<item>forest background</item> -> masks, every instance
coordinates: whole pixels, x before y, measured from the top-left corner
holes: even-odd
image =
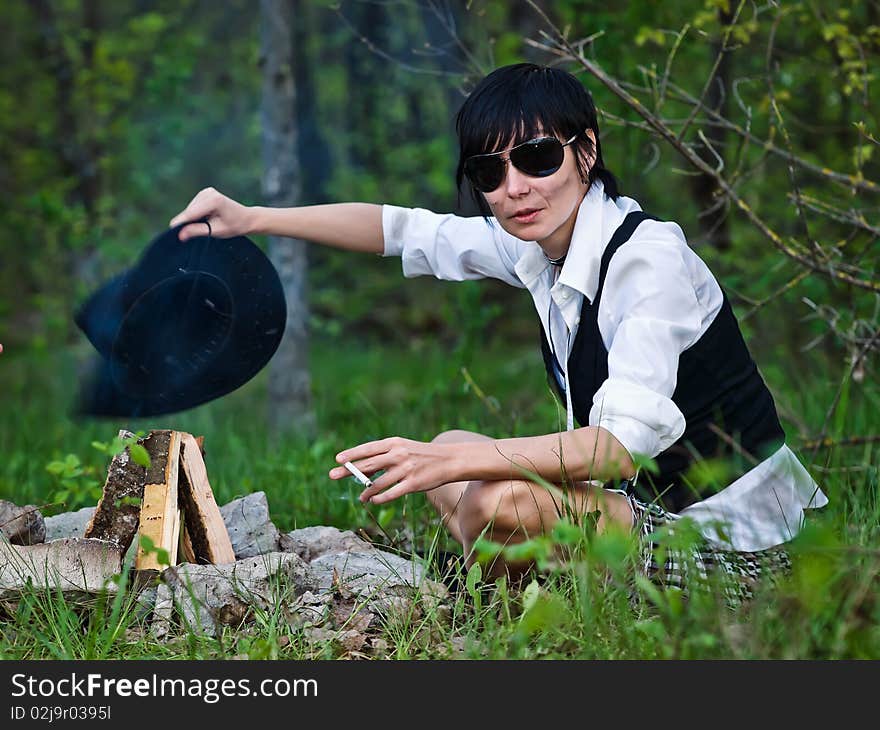
[[[69,410],[91,349],[73,323],[75,308],[105,279],[127,267],[201,187],[212,186],[245,204],[305,204],[355,199],[475,214],[455,188],[454,114],[473,83],[495,66],[525,60],[561,65],[581,77],[599,106],[604,158],[627,194],[656,216],[677,221],[731,298],[756,361],[774,394],[790,441],[832,500],[820,542],[843,558],[804,580],[815,590],[836,580],[856,580],[872,603],[821,608],[857,639],[797,637],[795,655],[854,655],[877,652],[877,412],[876,356],[880,342],[878,259],[877,57],[880,50],[880,6],[876,2],[692,0],[670,3],[430,1],[256,2],[13,0],[0,8],[5,40],[0,48],[0,339],[6,350],[0,358],[0,498],[43,505],[46,515],[95,503],[106,467],[105,445],[120,428],[172,427],[205,434],[213,483],[221,500],[264,489],[280,528],[329,523],[417,547],[438,538],[422,503],[401,501],[370,515],[324,477],[337,450],[376,436],[397,435],[426,439],[446,428],[471,428],[499,436],[552,432],[559,416],[541,370],[535,312],[524,293],[490,281],[453,284],[401,277],[399,261],[256,237],[284,273],[295,324],[271,367],[231,396],[156,424],[77,419]],[[267,170],[279,159],[286,161],[281,192],[267,183]],[[288,158],[267,138],[272,124],[285,131]],[[266,72],[278,68],[291,84],[281,94]],[[790,650],[781,638],[770,653]],[[289,254],[299,251],[291,277]]]

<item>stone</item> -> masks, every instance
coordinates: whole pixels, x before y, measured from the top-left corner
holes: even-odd
[[[32,587],[41,590],[54,590],[59,588],[65,594],[95,594],[104,590],[115,592],[118,587],[114,579],[120,573],[122,564],[122,553],[119,547],[108,541],[83,538],[67,538],[37,545],[19,546],[0,541],[0,600],[13,599]]]
[[[366,552],[374,549],[372,545],[354,534],[352,531],[342,531],[335,527],[329,526],[309,526],[281,535],[280,540],[280,547],[282,551],[295,553],[308,562],[325,555],[351,551]]]
[[[391,553],[374,548],[367,551],[356,551],[324,554],[309,563],[320,591],[342,591],[346,598],[350,596],[360,600],[367,611],[384,615],[405,610],[418,595],[418,587],[424,578],[424,568],[419,564]]]
[[[279,551],[280,532],[270,519],[267,499],[264,492],[259,491],[234,500],[219,509],[224,522],[235,554],[236,560]]]
[[[45,538],[45,526],[43,516],[35,506],[31,505],[20,507],[11,502],[4,500],[0,500],[0,536],[4,537],[11,543],[17,545],[31,545],[42,543]]]
[[[45,518],[45,541],[67,538],[80,538],[84,537],[85,530],[96,511],[96,507],[85,507],[81,509]]]
[[[311,591],[306,591],[286,606],[288,627],[302,629],[312,626],[320,626],[328,620],[333,602],[332,596],[328,593],[315,593]]]
[[[178,615],[187,629],[197,634],[215,636],[224,625],[237,627],[252,620],[255,610],[277,611],[279,606],[295,606],[297,597],[315,589],[315,582],[308,565],[295,554],[275,552],[239,560],[232,564],[212,565],[181,564],[164,570],[161,575],[162,582],[157,592],[153,623],[153,636],[163,637],[169,633],[174,614]]]

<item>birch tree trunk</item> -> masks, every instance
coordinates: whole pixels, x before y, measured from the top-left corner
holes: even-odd
[[[293,27],[295,3],[290,0],[261,0],[261,64],[263,72],[262,120],[263,164],[262,192],[266,206],[296,206],[300,195],[300,179],[295,108],[296,94],[294,79]],[[308,365],[308,310],[306,290],[307,256],[305,242],[286,238],[269,237],[269,255],[281,278],[287,301],[287,325],[282,341],[269,366],[269,423],[274,432],[292,431],[304,435],[312,435],[315,426]]]

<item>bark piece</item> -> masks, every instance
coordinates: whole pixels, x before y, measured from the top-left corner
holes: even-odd
[[[0,500],[0,536],[5,536],[11,544],[24,545],[32,545],[44,542],[46,532],[44,519],[39,509],[32,505],[20,507],[11,502],[4,500]]]
[[[181,528],[180,535],[180,541],[179,554],[182,558],[182,562],[191,563],[197,563],[196,555],[188,532],[184,518]]]
[[[151,464],[146,473],[139,519],[139,538],[148,537],[156,548],[147,553],[139,541],[135,569],[140,570],[160,570],[163,564],[159,560],[158,549],[167,551],[170,565],[175,565],[177,559],[179,519],[178,508],[178,486],[181,433],[169,430],[152,430],[143,443],[150,456]]]
[[[189,539],[196,563],[205,564],[225,564],[235,562],[236,558],[227,529],[208,480],[206,468],[198,440],[188,433],[181,433],[181,466],[179,480],[181,505],[183,509],[185,532]]]
[[[84,532],[84,537],[105,540],[116,543],[125,553],[137,532],[144,489],[146,469],[131,460],[130,451],[127,446],[125,450],[115,455],[111,461],[101,497],[95,511]],[[135,434],[121,429],[118,433],[119,438],[130,438]]]
[[[0,541],[0,599],[16,598],[24,591],[36,589],[51,590],[59,589],[65,594],[96,593],[105,589],[112,592],[117,590],[117,584],[110,579],[121,571],[122,550],[112,542],[94,539],[70,538],[32,546],[16,546]]]

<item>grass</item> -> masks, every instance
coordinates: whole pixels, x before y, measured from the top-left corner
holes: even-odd
[[[319,436],[305,440],[267,432],[264,372],[233,394],[189,412],[142,422],[79,420],[69,417],[82,350],[6,352],[0,361],[3,401],[0,423],[0,499],[41,506],[46,516],[94,504],[110,458],[101,449],[122,426],[135,430],[167,427],[204,435],[209,476],[220,504],[258,489],[266,492],[273,521],[283,531],[320,523],[367,533],[376,541],[405,553],[458,549],[441,531],[423,496],[417,495],[366,511],[357,501],[355,481],[333,482],[325,476],[340,449],[374,438],[397,435],[426,440],[446,428],[466,428],[501,437],[553,431],[559,415],[548,391],[536,347],[489,347],[467,362],[461,352],[421,340],[407,349],[341,347],[338,341],[314,342],[311,367]],[[676,592],[659,593],[649,584],[633,584],[628,539],[613,533],[597,537],[586,530],[561,530],[538,548],[550,546],[542,579],[520,586],[479,580],[474,572],[446,607],[426,604],[387,623],[375,656],[394,658],[880,658],[880,535],[876,443],[857,446],[798,451],[832,502],[792,544],[794,574],[776,587],[759,590],[754,600],[734,611],[721,604],[718,591],[696,592],[686,601]],[[212,640],[185,633],[161,644],[149,639],[138,607],[125,591],[85,606],[69,604],[60,596],[32,591],[16,604],[0,609],[0,658],[174,659],[332,657],[341,651],[287,627],[273,611],[259,611],[247,631],[226,631]],[[761,368],[777,398],[791,443],[823,431],[833,440],[880,433],[880,390],[870,377],[855,384],[830,369],[805,363],[797,369]],[[839,391],[838,405],[825,422]]]

